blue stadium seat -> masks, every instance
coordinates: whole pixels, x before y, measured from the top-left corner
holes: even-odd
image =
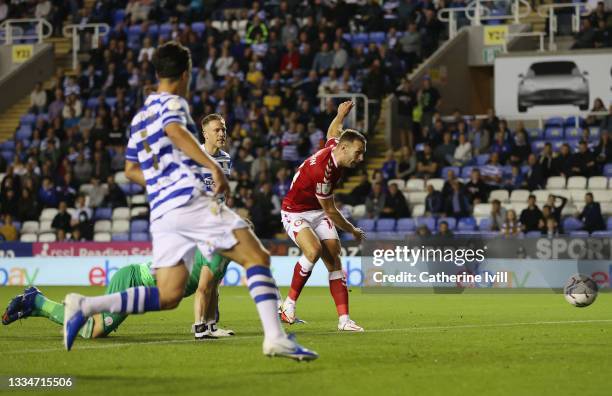
[[[481,232],[473,230],[459,230],[454,232],[454,236],[459,237],[467,238],[470,237],[479,237],[483,234]]]
[[[543,133],[541,129],[537,128],[528,128],[527,131],[528,137],[532,140],[542,139],[543,137]]]
[[[423,225],[424,225],[431,231],[435,231],[436,229],[436,220],[434,217],[424,216],[420,216],[416,218],[415,226],[419,227]]]
[[[94,216],[94,220],[111,220],[112,216],[112,208],[97,208],[95,211]]]
[[[87,101],[86,106],[88,107],[86,108],[94,109],[96,108],[98,103],[98,99],[93,97],[90,97]]]
[[[576,139],[570,139],[572,140],[568,140],[567,139],[566,144],[567,142],[570,148],[570,152],[575,152],[577,151],[579,146],[580,140]]]
[[[117,233],[112,235],[112,241],[129,241],[129,234],[127,233]]]
[[[133,220],[131,223],[130,229],[132,233],[141,232],[147,233],[149,230],[149,222],[146,220]]]
[[[21,116],[20,120],[20,124],[22,125],[27,124],[32,125],[36,123],[37,116],[35,114],[29,113],[22,116]]]
[[[557,127],[561,127],[564,125],[565,121],[563,117],[553,117],[545,121],[545,127],[549,127],[553,126]]]
[[[563,225],[563,229],[567,232],[569,232],[579,230],[583,228],[583,223],[579,219],[572,217],[567,217],[562,221]]]
[[[129,38],[130,35],[140,35],[142,31],[141,26],[140,24],[136,24],[129,26],[127,33]]]
[[[0,154],[5,160],[8,164],[12,164],[14,157],[14,152],[12,151],[1,151]]]
[[[453,170],[456,176],[459,177],[460,175],[460,168],[456,166],[445,166],[447,167],[443,167],[441,171],[441,177],[446,180],[447,180],[447,174],[449,170]]]
[[[358,33],[351,36],[351,42],[354,44],[360,44],[364,45],[368,43],[368,34],[366,33]]]
[[[531,238],[536,237],[541,237],[542,235],[543,234],[539,231],[530,231],[526,233],[525,236]]]
[[[40,119],[42,119],[46,121],[47,122],[49,122],[49,117],[48,113],[40,113],[42,114],[38,114],[37,118],[37,122]]]
[[[15,141],[13,140],[8,140],[0,144],[0,150],[5,151],[14,151],[15,149]]]
[[[532,152],[537,153],[541,151],[544,148],[546,141],[542,140],[538,140],[536,141],[532,141],[531,146]]]
[[[603,175],[610,178],[611,176],[612,178],[612,164],[606,164],[604,167],[603,171]]]
[[[589,232],[587,231],[583,231],[577,230],[579,231],[571,231],[569,234],[570,236],[575,237],[587,237],[589,236]]]
[[[580,128],[574,127],[567,127],[565,128],[565,132],[564,134],[566,139],[578,139],[582,136],[582,132]]]
[[[607,230],[612,231],[612,216],[610,217],[608,217],[607,222]]]
[[[386,38],[386,36],[385,32],[370,32],[369,37],[369,42],[373,42],[379,45],[385,42]]]
[[[113,16],[113,25],[115,25],[125,20],[125,10],[123,9],[118,9],[114,11]]]
[[[452,217],[447,217],[443,218],[439,218],[437,224],[437,229],[439,229],[440,225],[440,223],[444,221],[447,222],[448,225],[450,230],[454,230],[456,228],[457,222],[456,218]]]
[[[589,128],[590,136],[591,140],[598,140],[600,136],[600,128],[595,126]]]
[[[566,143],[566,142],[562,140],[559,140],[551,142],[554,153],[555,152],[559,151],[562,145]]]
[[[169,38],[172,30],[172,25],[169,23],[164,23],[159,26],[159,36],[163,38]]]
[[[115,105],[117,101],[118,100],[114,97],[107,97],[106,99],[105,97],[105,102],[109,107],[114,108]]]
[[[490,156],[489,154],[481,154],[476,157],[476,163],[478,166],[482,166],[485,165],[488,160]]]
[[[206,28],[206,26],[204,22],[195,22],[191,24],[191,27],[194,32],[200,36],[202,36]]]
[[[558,140],[563,138],[563,129],[562,127],[558,127],[554,126],[556,127],[547,127],[545,132],[545,136],[547,140]]]
[[[390,232],[395,230],[396,223],[396,219],[378,219],[376,223],[376,231],[379,232]]]
[[[460,218],[457,224],[457,230],[462,231],[472,231],[476,230],[476,220],[472,217],[470,217]]]
[[[351,241],[355,240],[354,236],[353,235],[349,233],[344,232],[340,235],[340,239],[343,241]],[[368,238],[372,238],[369,236],[368,234]]]
[[[149,233],[141,232],[134,232],[130,234],[130,240],[133,241],[142,241],[140,242],[148,241],[150,240]]]
[[[594,231],[591,235],[591,236],[596,237],[612,237],[612,231]]]
[[[578,125],[576,125],[576,117],[569,117],[564,120],[564,125],[568,127],[581,127],[585,125],[586,124],[586,120],[584,118],[580,117],[578,117]]]
[[[373,232],[375,229],[375,220],[373,219],[361,219],[357,221],[357,226],[366,232]]]
[[[400,218],[397,222],[396,228],[398,232],[405,232],[414,231],[415,229],[415,223],[413,219],[411,218]]]
[[[492,222],[490,218],[486,217],[481,219],[480,220],[478,226],[479,230],[484,231],[489,231],[491,228]]]
[[[159,25],[157,24],[151,24],[150,26],[149,24],[148,32],[147,34],[153,38],[155,38],[158,36],[159,32]]]
[[[461,169],[461,173],[460,177],[465,178],[469,178],[473,169],[479,167],[469,166],[465,166]]]
[[[28,124],[24,124],[26,125],[21,125],[16,132],[15,136],[17,140],[21,140],[22,141],[26,139],[30,139],[32,135],[32,127]]]
[[[377,235],[377,239],[382,240],[399,240],[403,239],[403,235],[399,233],[393,232],[377,232],[376,235]]]

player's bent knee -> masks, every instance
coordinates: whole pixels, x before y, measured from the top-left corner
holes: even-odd
[[[307,244],[302,248],[303,254],[310,262],[315,263],[320,258],[322,253],[322,249],[321,244],[317,242],[315,243]]]
[[[183,295],[183,291],[173,290],[159,290],[160,308],[163,310],[167,310],[176,308],[179,304],[182,299]]]

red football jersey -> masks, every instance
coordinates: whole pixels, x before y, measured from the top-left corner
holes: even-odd
[[[324,148],[320,150],[305,160],[303,164],[299,167],[294,177],[289,191],[283,200],[282,205],[282,210],[295,213],[316,210],[320,210],[321,206],[318,199],[327,199],[333,197],[333,191],[335,186],[342,174],[342,170],[337,164],[333,156],[332,151],[338,144],[338,138],[333,138],[328,140]]]

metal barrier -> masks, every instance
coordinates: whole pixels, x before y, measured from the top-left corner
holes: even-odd
[[[88,24],[74,24],[63,26],[63,35],[68,38],[72,38],[72,55],[73,59],[71,68],[76,69],[78,62],[78,52],[80,48],[80,36],[83,31],[88,30],[93,30],[92,45],[94,49],[98,47],[99,38],[107,35],[110,31],[110,27],[108,24],[100,23],[92,23]]]
[[[3,44],[8,45],[13,45],[18,40],[29,40],[33,39],[37,40],[37,43],[42,43],[44,39],[50,37],[53,32],[53,25],[44,19],[38,18],[25,18],[23,19],[10,19],[6,20],[0,24],[0,31],[3,32]],[[32,33],[27,30],[33,25],[34,27],[34,32]]]
[[[587,7],[588,3],[564,3],[562,4],[548,4],[542,5],[537,8],[538,15],[542,17],[548,17],[549,33],[549,50],[556,50],[556,45],[554,42],[554,37],[557,30],[557,17],[554,10],[565,9],[574,9],[572,17],[572,31],[577,33],[580,29],[580,19],[581,17],[590,15],[591,11]]]
[[[503,52],[506,53],[509,51],[507,46],[510,39],[517,37],[539,37],[539,51],[541,52],[545,51],[544,41],[545,33],[543,32],[519,32],[515,33],[509,33],[505,36],[505,40],[503,46]]]
[[[463,13],[468,20],[470,20],[472,26],[478,26],[482,24],[482,21],[491,20],[513,20],[513,24],[518,24],[522,18],[526,17],[532,12],[531,4],[526,0],[514,0],[511,7],[511,14],[503,14],[493,15],[492,11],[492,7],[487,6],[483,3],[491,3],[499,0],[474,0],[465,7],[455,8],[444,8],[438,11],[437,17],[440,21],[448,23],[449,29],[449,39],[455,38],[458,30],[457,27],[458,14]],[[521,4],[525,10],[521,13]]]
[[[322,94],[317,96],[320,98],[320,103],[321,109],[324,109],[326,101],[329,99],[339,99],[352,100],[355,104],[356,108],[358,104],[358,99],[363,100],[364,104],[364,118],[363,116],[364,126],[363,128],[366,133],[369,126],[369,111],[368,104],[371,102],[366,95],[359,93],[344,93],[342,94]],[[357,123],[357,109],[350,112],[349,119],[349,126],[356,129]]]

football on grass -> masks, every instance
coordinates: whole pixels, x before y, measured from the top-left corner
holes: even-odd
[[[598,285],[589,277],[582,274],[575,274],[569,278],[564,288],[564,295],[566,300],[572,305],[578,307],[585,307],[591,305],[596,299],[598,291]]]

